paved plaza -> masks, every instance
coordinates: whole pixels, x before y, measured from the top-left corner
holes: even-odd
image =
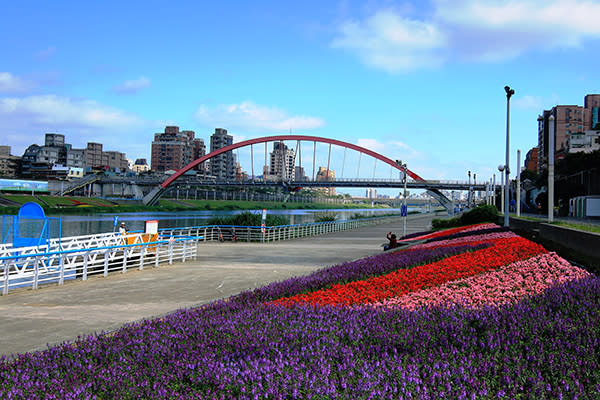
[[[291,277],[304,275],[324,267],[381,253],[386,233],[392,231],[401,236],[403,224],[399,218],[397,222],[323,235],[285,241],[266,243],[201,242],[197,260],[124,273],[113,273],[106,277],[93,277],[85,281],[70,281],[61,286],[51,285],[35,290],[28,289],[16,290],[0,298],[0,356],[46,349],[47,344],[57,344],[90,334],[113,331],[127,323],[164,315],[181,308],[193,307]],[[433,214],[409,215],[407,222],[407,233],[428,230]]]

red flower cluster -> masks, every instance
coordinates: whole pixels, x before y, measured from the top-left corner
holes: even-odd
[[[354,305],[374,303],[391,297],[395,297],[426,288],[443,284],[447,282],[472,276],[524,259],[547,252],[542,246],[521,237],[516,237],[493,241],[492,247],[449,257],[432,263],[419,266],[409,269],[401,269],[386,275],[374,277],[365,280],[335,285],[329,288],[276,300],[272,304],[290,305],[300,303],[305,303],[317,305]]]

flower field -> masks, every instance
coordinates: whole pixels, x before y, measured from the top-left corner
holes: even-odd
[[[0,362],[0,399],[389,399],[561,399],[600,399],[600,279],[540,246],[490,223],[407,237],[408,246],[399,250],[325,268],[312,274],[282,281],[195,309],[178,311],[163,318],[131,324],[109,335],[93,336]]]

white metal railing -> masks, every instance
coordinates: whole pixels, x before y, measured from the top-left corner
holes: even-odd
[[[218,225],[160,229],[158,235],[152,236],[139,232],[133,232],[127,235],[121,235],[117,233],[106,233],[54,239],[50,239],[46,245],[14,248],[9,245],[0,246],[0,285],[3,295],[14,289],[25,287],[36,289],[42,284],[52,283],[62,285],[64,281],[76,279],[87,280],[90,275],[99,275],[106,276],[112,272],[124,273],[131,268],[142,269],[146,266],[156,267],[162,263],[184,262],[197,257],[198,241],[224,241],[271,242],[325,234],[389,222],[402,217],[397,215],[348,220],[264,227],[256,226],[216,226]]]
[[[141,270],[146,266],[156,267],[162,263],[184,262],[197,257],[197,243],[202,237],[178,235],[178,237],[169,237],[139,233],[125,235],[111,234],[91,235],[61,239],[62,249],[56,248],[54,243],[36,247],[1,249],[0,254],[0,286],[4,295],[13,289],[27,287],[36,289],[42,284],[56,283],[60,285],[66,280],[78,279],[87,280],[89,275],[100,275],[107,276],[111,271],[124,273],[133,268]]]
[[[178,228],[170,228],[160,229],[161,234],[176,237],[179,235],[203,237],[202,241],[231,241],[235,240],[249,242],[269,242],[294,239],[308,236],[312,236],[358,228],[397,220],[402,217],[397,215],[395,216],[387,216],[349,220],[288,225],[260,227],[260,226],[222,226],[215,225]]]

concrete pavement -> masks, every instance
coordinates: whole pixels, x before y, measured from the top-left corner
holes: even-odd
[[[199,244],[199,255],[197,260],[138,271],[133,269],[124,274],[114,273],[106,277],[93,277],[85,281],[70,281],[61,286],[53,285],[33,291],[29,289],[16,290],[0,298],[0,356],[42,350],[49,345],[75,340],[78,336],[111,331],[129,322],[165,315],[178,309],[196,306],[291,277],[304,275],[324,267],[381,253],[386,233],[392,231],[401,236],[403,222],[399,218],[397,222],[324,235],[271,243],[230,243],[208,242]],[[433,214],[420,214],[408,216],[407,233],[428,230]]]

